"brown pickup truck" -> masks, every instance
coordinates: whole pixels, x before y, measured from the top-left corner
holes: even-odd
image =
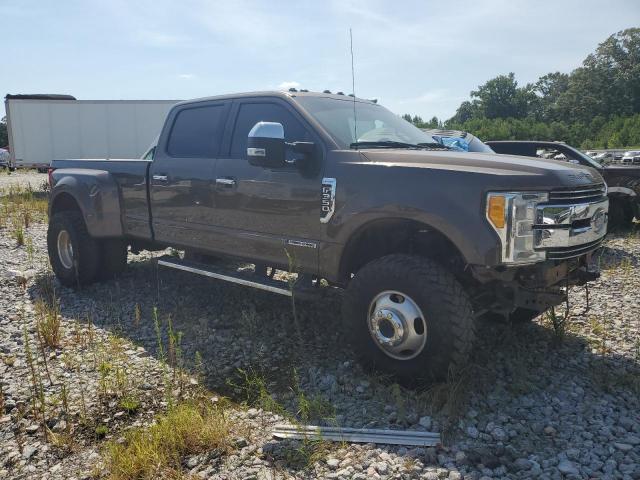
[[[160,257],[158,264],[284,295],[316,295],[328,287],[344,289],[343,318],[346,336],[366,364],[393,374],[407,382],[443,376],[466,361],[473,343],[475,317],[493,311],[516,320],[529,319],[564,300],[567,286],[585,283],[598,275],[588,269],[590,258],[606,234],[608,202],[603,178],[595,170],[565,163],[485,153],[452,151],[374,101],[327,93],[293,91],[250,93],[198,99],[177,104],[169,113],[153,154],[144,159],[56,160],[52,163],[48,250],[53,269],[62,284],[72,286],[118,275],[125,268],[128,250],[175,248],[185,251],[184,257]],[[293,289],[272,273],[293,268],[299,277]],[[230,269],[227,259],[254,264],[253,274]]]

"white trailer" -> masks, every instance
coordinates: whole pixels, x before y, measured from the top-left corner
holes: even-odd
[[[139,158],[158,135],[169,110],[178,100],[78,100],[68,95],[7,95],[5,99],[11,166],[46,169],[53,159],[86,158]]]

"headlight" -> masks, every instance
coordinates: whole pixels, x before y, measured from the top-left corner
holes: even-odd
[[[486,217],[499,236],[501,241],[502,252],[501,259],[503,263],[518,264],[527,264],[545,260],[546,256],[545,251],[534,251],[534,245],[533,226],[535,222],[536,204],[548,201],[548,194],[540,192],[492,192],[487,194],[486,211]]]

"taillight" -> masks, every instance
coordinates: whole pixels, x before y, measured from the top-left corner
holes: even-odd
[[[54,169],[50,167],[49,169],[48,167],[48,182],[50,187],[52,188],[53,186],[53,178],[52,176]]]

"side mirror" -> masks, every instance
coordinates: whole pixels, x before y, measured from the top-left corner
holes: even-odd
[[[250,164],[257,166],[276,168],[285,165],[285,149],[284,130],[282,124],[275,122],[257,122],[248,134],[247,149],[247,157]]]

